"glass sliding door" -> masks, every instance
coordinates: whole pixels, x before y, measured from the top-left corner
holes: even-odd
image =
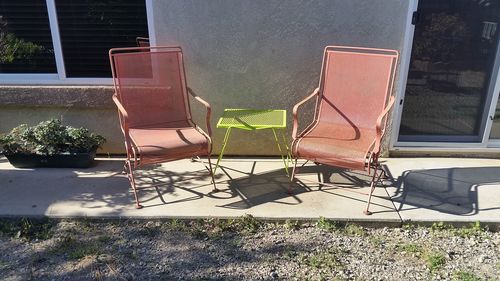
[[[418,13],[415,17],[415,31],[399,132],[398,142],[481,142],[485,131],[492,95],[492,84],[497,80],[492,75],[499,43],[500,0],[419,0]]]
[[[500,99],[497,103],[495,110],[493,114],[493,120],[491,129],[490,134],[490,141],[491,141],[495,142],[495,146],[496,146],[500,145]]]

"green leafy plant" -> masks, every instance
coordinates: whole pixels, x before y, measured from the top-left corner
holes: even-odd
[[[31,127],[25,124],[20,125],[12,130],[9,134],[0,136],[0,144],[4,154],[10,155],[15,154],[30,154],[49,155],[65,153],[85,153],[93,151],[102,145],[105,141],[104,137],[90,132],[85,128],[77,128],[62,125],[60,120],[55,119],[42,122],[35,126]]]

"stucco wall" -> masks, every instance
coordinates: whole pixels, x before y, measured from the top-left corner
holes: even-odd
[[[314,1],[296,0],[209,0],[153,0],[155,34],[159,45],[181,45],[184,51],[188,84],[213,105],[214,126],[224,108],[272,108],[289,110],[288,117],[289,136],[291,129],[291,108],[318,85],[323,48],[327,45],[346,45],[385,48],[402,50],[408,4],[407,0],[318,0]],[[272,132],[264,131],[255,133],[234,131],[226,153],[231,154],[263,155],[276,153]],[[214,132],[217,151],[225,131],[217,128]],[[311,118],[311,114],[305,114],[302,124]]]
[[[224,108],[276,108],[288,110],[288,137],[291,132],[291,108],[318,85],[323,48],[327,45],[347,45],[386,48],[402,50],[408,4],[406,0],[319,0],[312,1],[298,0],[168,0],[153,0],[153,8],[155,33],[159,45],[181,45],[184,50],[188,83],[201,96],[213,105],[213,129]],[[115,108],[111,100],[112,87],[90,86],[0,86],[0,133],[4,133],[21,123],[33,124],[52,118],[62,118],[64,123],[76,126],[85,126],[105,136],[109,140],[100,153],[123,153],[123,143]],[[272,133],[268,131],[251,132],[234,130],[226,154],[241,155],[270,155],[277,154]],[[204,107],[193,105],[194,119],[204,128]],[[214,128],[215,153],[219,151],[225,131]],[[302,111],[301,124],[306,126],[312,115],[311,104]]]

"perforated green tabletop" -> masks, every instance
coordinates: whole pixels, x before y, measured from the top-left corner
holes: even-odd
[[[222,147],[215,166],[214,173],[219,166],[219,164],[224,154],[225,149],[228,142],[230,133],[233,128],[247,130],[272,129],[276,144],[281,154],[286,174],[289,175],[288,170],[288,163],[291,159],[291,155],[288,146],[288,142],[285,135],[286,123],[286,110],[274,110],[270,109],[266,110],[246,109],[225,109],[217,124],[217,128],[226,128],[226,133],[222,145]],[[281,131],[282,143],[281,145],[276,130]]]
[[[247,130],[251,130],[275,128],[280,129],[286,128],[286,110],[266,110],[244,109],[225,109],[217,124],[217,128],[235,128]]]

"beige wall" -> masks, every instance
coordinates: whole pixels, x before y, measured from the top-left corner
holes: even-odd
[[[288,135],[291,135],[291,110],[293,105],[305,97],[318,85],[323,50],[326,45],[346,45],[395,49],[402,52],[408,9],[408,0],[318,0],[314,1],[300,0],[216,0],[212,1],[196,0],[152,0],[157,45],[181,45],[184,51],[188,84],[213,105],[214,124],[225,108],[288,109]],[[231,154],[267,155],[277,153],[271,131],[249,132],[234,131],[227,150]],[[311,108],[305,108],[301,123],[305,125],[312,115]],[[216,148],[220,144],[224,130],[215,130]]]
[[[215,153],[219,151],[225,131],[214,127],[224,108],[271,108],[288,110],[288,125],[287,136],[291,135],[291,110],[294,104],[303,98],[318,85],[323,48],[327,45],[351,45],[402,50],[408,4],[407,0],[318,0],[314,1],[298,0],[210,0],[153,0],[154,30],[159,45],[170,44],[181,45],[184,50],[188,84],[213,105],[212,126],[214,130]],[[105,136],[108,140],[102,152],[107,153],[123,153],[122,139],[115,110],[111,100],[112,89],[108,87],[21,86],[17,87],[0,86],[0,132],[6,132],[21,123],[35,124],[43,120],[62,117],[64,123],[75,126],[84,126]],[[226,154],[241,155],[277,155],[272,132],[267,130],[255,132],[234,130]],[[193,114],[196,121],[204,128],[204,108],[193,104]],[[307,125],[312,116],[312,107],[305,106],[300,119],[302,126]]]

